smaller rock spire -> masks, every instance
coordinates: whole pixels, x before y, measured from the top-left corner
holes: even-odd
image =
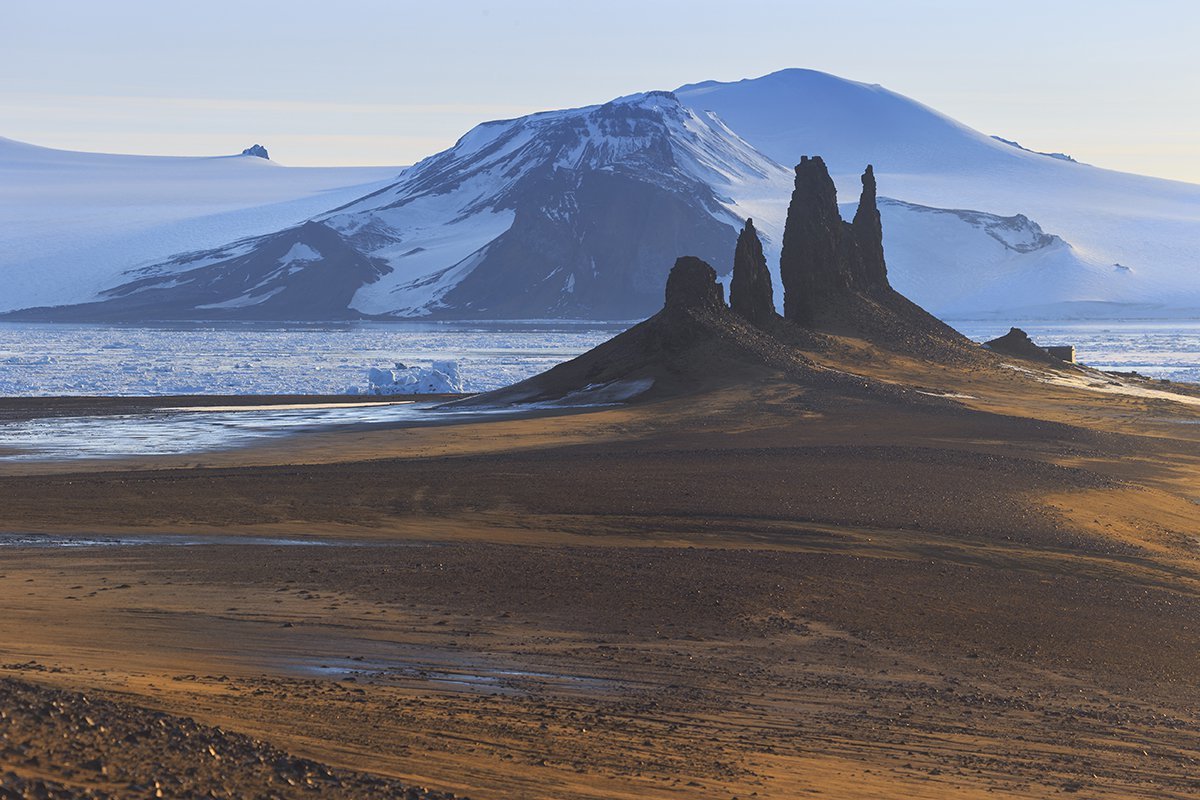
[[[751,219],[747,219],[745,225],[738,238],[735,251],[732,277],[730,283],[730,305],[734,311],[753,324],[761,327],[776,317],[771,277],[764,255],[761,241]]]
[[[888,285],[886,266],[884,258],[882,222],[877,206],[876,183],[872,165],[868,165],[861,178],[863,188],[858,207],[852,224],[859,262],[860,276],[865,287],[884,287]]]

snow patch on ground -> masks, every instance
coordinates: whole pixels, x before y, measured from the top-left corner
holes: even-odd
[[[1005,363],[1002,367],[1028,375],[1043,383],[1058,386],[1109,394],[1113,394],[1146,399],[1163,400],[1200,407],[1200,397],[1152,388],[1137,384],[1094,370],[1089,370],[1083,373],[1070,373],[1047,370],[1036,370],[1020,365]]]
[[[320,253],[311,247],[301,242],[296,242],[279,260],[280,266],[285,266],[295,262],[308,262],[320,260],[322,256]]]

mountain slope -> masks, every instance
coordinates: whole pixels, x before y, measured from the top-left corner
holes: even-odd
[[[969,128],[921,104],[879,86],[854,82],[810,70],[785,70],[761,78],[729,83],[708,82],[681,87],[676,94],[690,107],[714,112],[746,140],[774,160],[793,164],[805,153],[823,153],[841,192],[853,191],[862,163],[872,163],[892,198],[933,208],[974,210],[1005,217],[1023,214],[1072,246],[1070,259],[1020,258],[1021,266],[974,252],[966,257],[989,264],[984,282],[998,285],[1014,272],[1037,276],[1028,284],[1007,283],[1001,295],[962,296],[948,306],[919,287],[962,282],[952,263],[936,270],[903,242],[888,251],[900,275],[913,274],[909,287],[913,297],[937,312],[1010,312],[1028,307],[1068,306],[1085,301],[1158,304],[1164,312],[1172,308],[1200,309],[1200,186],[1111,171],[1020,148]],[[966,273],[981,276],[974,264],[966,264]]]
[[[368,192],[385,179],[393,179],[401,168],[293,168],[250,155],[215,157],[160,157],[73,152],[44,148],[0,137],[0,271],[6,287],[0,295],[0,310],[85,301],[123,281],[121,275],[133,267],[155,263],[185,251],[219,246],[237,238],[277,231]]]
[[[100,301],[46,309],[38,318],[66,321],[119,321],[195,319],[198,314],[210,319],[321,321],[342,318],[354,294],[363,285],[375,282],[391,270],[384,262],[361,255],[335,231],[318,222],[312,221],[257,240],[252,248],[240,243],[211,253],[181,257],[175,263],[189,267],[182,272],[171,272],[164,278],[160,266],[139,270],[137,279],[102,293]],[[194,260],[204,261],[219,257],[219,261],[194,267]],[[13,316],[22,319],[22,311]]]
[[[315,219],[380,268],[333,317],[432,315],[487,318],[569,317],[626,318],[647,314],[657,307],[666,270],[680,251],[689,250],[710,258],[727,258],[743,216],[786,191],[790,172],[756,152],[718,121],[683,108],[671,93],[651,92],[584,108],[478,125],[451,149],[414,165],[389,185]],[[194,297],[186,287],[210,283],[206,274],[245,272],[248,264],[274,261],[275,234],[177,258],[126,275],[124,283],[107,291],[87,313],[124,317],[131,306],[167,308],[166,317],[228,315],[235,307],[243,317],[272,318],[283,310],[255,300],[261,285],[251,279],[222,281],[228,291],[240,286],[247,292],[216,299]]]
[[[784,179],[786,171],[753,151],[720,124],[682,108],[670,93],[647,93],[592,107],[479,126],[449,151],[417,164],[396,186],[326,218],[352,242],[366,229],[371,238],[362,244],[365,251],[389,260],[397,272],[377,284],[364,288],[355,299],[355,308],[377,314],[452,312],[459,316],[560,316],[620,318],[647,313],[657,306],[663,278],[676,255],[689,247],[707,255],[725,252],[736,236],[733,226],[740,224],[738,199]],[[441,280],[432,283],[403,254],[423,245],[429,233],[412,225],[412,219],[425,220],[425,207],[452,203],[455,226],[473,219],[504,220],[506,230],[449,266]]]

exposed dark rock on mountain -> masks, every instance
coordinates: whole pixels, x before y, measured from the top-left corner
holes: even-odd
[[[753,324],[761,327],[776,319],[771,276],[764,255],[761,242],[751,219],[747,220],[737,240],[730,286],[730,304],[733,310]]]
[[[531,316],[613,319],[639,318],[653,313],[658,307],[668,266],[683,251],[714,261],[727,255],[735,240],[735,229],[714,217],[707,209],[713,205],[696,191],[680,192],[645,180],[645,171],[633,175],[622,166],[604,170],[549,170],[527,176],[509,195],[516,214],[512,226],[480,252],[477,263],[462,280],[444,295],[441,302],[458,317],[519,318]]]
[[[1055,247],[1069,247],[1060,236],[1045,233],[1039,224],[1024,215],[1001,216],[972,210],[935,208],[888,198],[879,198],[879,205],[904,210],[911,213],[953,217],[985,234],[1009,251],[1020,254],[1033,253]]]
[[[916,356],[960,362],[977,357],[977,346],[890,287],[883,253],[883,232],[878,210],[874,172],[869,165],[862,177],[863,190],[853,223],[843,221],[839,215],[835,186],[821,157],[805,157],[796,168],[795,185],[783,236],[780,271],[784,287],[784,318],[809,331],[853,335]],[[797,327],[788,326],[773,331],[788,340],[797,339]]]
[[[702,260],[692,256],[684,256],[677,259],[668,276],[665,294],[665,306],[717,310],[723,310],[725,306],[724,292],[713,267]]]
[[[1076,159],[1068,154],[1060,152],[1045,152],[1032,150],[1021,145],[1019,142],[1001,137],[997,135],[992,135],[991,138],[1015,148],[1019,150],[1044,156],[1055,159],[1072,163],[1079,163]]]
[[[261,145],[256,143],[250,147],[243,150],[241,155],[253,156],[269,160],[269,155],[267,149]]]
[[[1055,357],[1044,348],[1033,342],[1026,332],[1020,328],[1012,327],[1007,334],[983,343],[987,348],[1001,354],[1055,364],[1063,364],[1062,359]]]
[[[175,259],[170,270],[160,272],[153,268],[133,273],[133,280],[103,293],[101,302],[19,312],[12,317],[78,321],[103,320],[178,320],[182,319],[305,320],[354,319],[363,316],[349,307],[355,292],[365,283],[373,283],[392,269],[383,260],[366,257],[349,245],[340,234],[322,223],[312,221],[258,240],[251,249],[238,242],[221,249],[188,254]]]

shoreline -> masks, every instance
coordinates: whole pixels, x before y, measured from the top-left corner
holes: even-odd
[[[380,406],[405,402],[446,402],[471,396],[471,394],[411,395],[376,396],[372,395],[326,394],[261,394],[209,395],[183,394],[179,395],[100,395],[0,396],[0,423],[50,417],[101,416],[152,412],[160,410],[184,411],[194,408],[200,409],[225,407],[236,409],[264,406],[289,407],[329,407]]]

